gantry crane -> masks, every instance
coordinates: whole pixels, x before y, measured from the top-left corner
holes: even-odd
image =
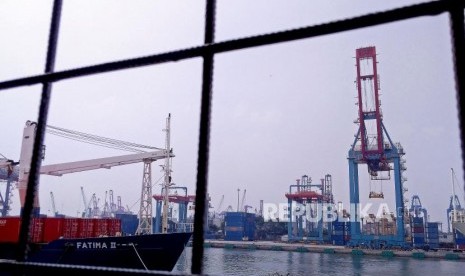
[[[424,224],[426,225],[428,219],[427,210],[422,206],[421,201],[418,195],[413,195],[411,201],[411,206],[409,210],[410,216],[413,217],[423,217]]]
[[[356,121],[359,126],[355,139],[348,153],[350,188],[351,220],[351,240],[349,244],[355,245],[368,243],[381,244],[385,246],[405,246],[404,225],[405,209],[403,181],[407,180],[402,178],[402,173],[405,169],[401,157],[405,154],[401,145],[392,141],[383,123],[383,118],[379,96],[379,82],[377,66],[376,48],[374,46],[356,49],[356,68],[357,72],[356,83],[358,98],[358,117]],[[397,235],[391,237],[384,237],[375,241],[373,236],[362,236],[360,226],[359,174],[358,169],[358,164],[366,164],[371,183],[381,184],[385,180],[394,180],[395,190]],[[369,198],[384,198],[384,193],[370,189]],[[393,177],[391,171],[395,172]]]

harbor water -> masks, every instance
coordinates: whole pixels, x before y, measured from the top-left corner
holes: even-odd
[[[302,252],[274,251],[258,250],[214,248],[204,248],[204,264],[203,273],[209,275],[261,275],[270,276],[287,275],[291,276],[298,275],[401,275],[463,275],[465,268],[465,262],[461,260],[417,259],[409,257],[356,256],[348,254],[333,254]],[[186,247],[172,273],[190,273],[192,252],[192,247]]]

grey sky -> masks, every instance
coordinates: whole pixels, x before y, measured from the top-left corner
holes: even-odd
[[[347,153],[357,131],[357,125],[353,123],[357,116],[355,78],[355,48],[377,46],[384,123],[392,140],[401,143],[405,151],[408,198],[417,193],[433,221],[444,221],[451,189],[450,167],[456,171],[462,201],[463,177],[448,20],[446,15],[410,20],[328,36],[220,54],[215,57],[209,184],[213,207],[225,196],[224,208],[231,204],[235,209],[238,188],[247,190],[246,203],[258,209],[259,199],[271,203],[287,202],[284,195],[295,181],[306,173],[316,182],[326,174],[332,174],[336,200],[349,204]],[[63,81],[54,84],[49,119],[51,125],[117,139],[163,147],[165,119],[171,113],[172,146],[176,156],[173,160],[173,181],[180,186],[187,186],[190,194],[195,194],[195,188],[201,80],[201,58],[122,71]],[[109,61],[152,54],[199,45],[203,42],[205,1],[64,1],[56,70],[60,70]],[[422,1],[264,1],[217,1],[216,41],[220,41],[327,22]],[[52,1],[1,1],[0,6],[0,31],[2,35],[0,78],[5,80],[42,73],[44,65]],[[138,210],[143,167],[141,163],[106,170],[72,174],[61,177],[42,176],[40,190],[42,212],[50,209],[50,191],[54,192],[57,208],[70,216],[83,209],[79,186],[83,186],[87,194],[95,193],[103,200],[106,191],[112,189],[134,212]],[[19,159],[22,131],[26,120],[36,120],[40,90],[39,85],[0,92],[2,135],[0,153],[11,159]],[[46,164],[125,154],[46,135]],[[369,198],[366,169],[363,165],[360,169],[362,204]],[[393,183],[382,185],[389,206],[394,206]],[[153,166],[153,183],[163,176],[157,161]],[[159,181],[153,190],[159,194]]]

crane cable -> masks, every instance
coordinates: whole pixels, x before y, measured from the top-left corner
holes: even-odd
[[[46,131],[51,134],[65,138],[86,143],[97,145],[105,147],[128,151],[137,152],[146,152],[146,150],[141,149],[158,150],[162,150],[161,148],[128,142],[104,137],[85,133],[71,130],[69,130],[58,127],[47,125]]]

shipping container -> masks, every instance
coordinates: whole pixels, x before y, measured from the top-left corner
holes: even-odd
[[[43,240],[44,242],[48,242],[52,241],[61,237],[63,237],[64,222],[64,218],[58,218],[52,217],[54,218],[46,218],[44,221],[44,227]]]
[[[225,238],[225,240],[230,241],[242,241],[243,239],[243,231],[226,231]]]
[[[79,222],[79,230],[78,234],[79,238],[82,238],[95,237],[95,233],[94,230],[95,224],[94,219],[88,218],[81,218]]]
[[[415,245],[416,244],[425,244],[425,239],[422,237],[413,237],[412,239],[412,243]]]
[[[0,219],[0,241],[3,242],[17,242],[19,237],[20,227],[21,221],[19,217],[3,217],[1,218]]]
[[[225,216],[225,240],[254,240],[255,232],[255,214],[242,212],[227,212]]]
[[[139,220],[135,214],[116,214],[116,216],[115,217],[121,221],[121,229],[122,235],[134,235],[136,232],[138,227],[139,221]],[[152,224],[155,226],[156,223]]]

